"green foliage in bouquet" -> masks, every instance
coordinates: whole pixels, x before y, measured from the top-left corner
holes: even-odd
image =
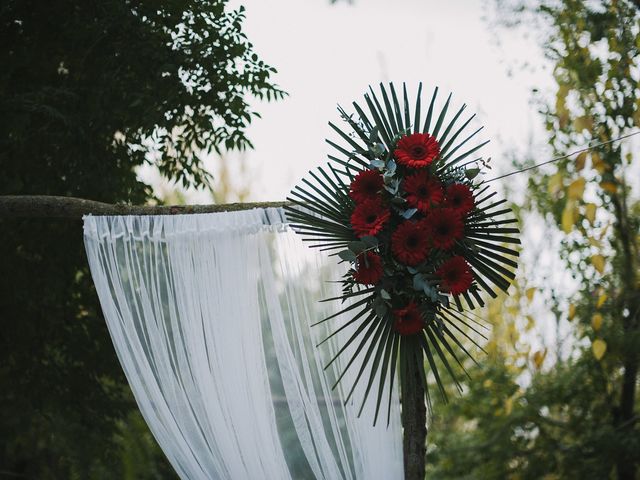
[[[361,379],[368,377],[360,412],[373,388],[377,386],[376,422],[382,402],[385,382],[393,383],[397,369],[401,379],[418,368],[429,406],[430,400],[424,365],[425,357],[441,393],[445,395],[438,364],[442,364],[457,383],[451,361],[462,365],[460,352],[470,356],[463,342],[465,338],[478,346],[472,335],[480,335],[478,317],[471,310],[484,304],[480,289],[496,297],[496,288],[505,291],[513,278],[518,252],[504,245],[519,243],[511,212],[479,178],[487,162],[475,153],[488,142],[467,146],[482,129],[464,134],[474,116],[463,122],[458,121],[464,110],[464,105],[448,120],[451,94],[439,112],[435,108],[438,89],[434,90],[424,119],[422,115],[421,84],[418,89],[415,105],[410,104],[404,84],[401,103],[393,83],[388,88],[380,84],[380,97],[371,89],[364,97],[368,113],[354,101],[355,114],[349,115],[342,107],[338,109],[348,128],[344,129],[330,123],[344,144],[326,140],[335,150],[327,166],[313,171],[290,194],[287,213],[293,229],[304,236],[304,240],[351,265],[341,280],[342,296],[329,299],[343,302],[343,309],[318,323],[333,319],[345,313],[351,314],[351,319],[332,332],[323,342],[352,325],[355,329],[327,366],[331,364],[353,344],[355,348],[337,380],[336,386],[350,368],[360,368],[347,396],[348,402]],[[353,367],[359,357],[359,367]]]

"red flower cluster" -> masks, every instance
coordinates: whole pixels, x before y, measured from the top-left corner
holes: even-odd
[[[378,283],[382,277],[383,273],[382,259],[379,255],[369,251],[357,255],[356,268],[353,274],[354,280],[358,283],[368,285],[374,285]]]
[[[429,212],[433,206],[440,204],[444,198],[444,191],[441,183],[435,179],[429,176],[428,172],[424,171],[419,172],[407,177],[404,181],[403,187],[407,195],[406,199],[408,204],[412,207],[417,208],[420,212],[425,213]]]
[[[430,250],[428,229],[424,222],[418,222],[406,221],[399,225],[392,235],[391,244],[392,251],[395,257],[401,262],[407,265],[414,266],[425,260]]]
[[[467,185],[461,184],[452,184],[447,187],[446,194],[446,205],[453,209],[463,216],[469,213],[474,208],[475,204],[471,190]]]
[[[415,303],[412,301],[404,308],[393,311],[394,322],[393,326],[396,331],[402,335],[412,335],[421,331],[424,327],[424,323],[421,315]]]
[[[440,156],[440,148],[435,138],[428,134],[417,133],[401,137],[393,151],[398,167],[397,173],[391,172],[391,176],[398,175],[393,181],[401,181],[399,193],[390,195],[385,188],[385,178],[380,171],[372,169],[360,171],[350,184],[348,195],[356,203],[350,218],[351,227],[357,238],[372,236],[377,237],[378,246],[360,253],[356,257],[351,275],[354,282],[361,285],[377,286],[383,281],[385,273],[384,263],[390,253],[398,263],[415,268],[396,272],[414,282],[416,272],[429,278],[438,277],[440,292],[458,295],[468,290],[474,281],[471,268],[462,256],[456,255],[453,251],[457,241],[463,238],[466,218],[475,206],[473,193],[470,187],[463,183],[452,183],[445,187],[434,169],[426,168]],[[419,306],[414,299],[401,308],[392,310],[394,330],[403,335],[413,335],[423,330],[425,324]],[[415,208],[413,215],[408,215],[402,210],[396,211],[396,205],[402,205],[394,195],[404,198],[407,208]],[[434,258],[445,258],[437,268],[428,262],[432,249],[440,250]],[[393,286],[394,294],[406,299],[406,292]],[[416,294],[411,285],[409,299]],[[397,297],[391,300],[394,305],[398,304]]]
[[[358,237],[369,236],[373,236],[380,232],[390,217],[390,210],[382,205],[381,201],[377,200],[367,200],[356,206],[351,216],[351,224],[355,232]]]
[[[383,187],[383,177],[377,170],[364,170],[356,175],[350,186],[349,196],[359,204],[368,200],[378,200],[380,192]]]
[[[464,225],[460,214],[455,210],[451,208],[444,208],[432,211],[426,218],[426,223],[428,226],[432,242],[434,247],[447,250],[451,249],[454,245],[456,240],[461,239],[463,235]]]
[[[443,291],[448,292],[454,295],[458,295],[468,290],[472,283],[473,277],[470,267],[462,256],[454,256],[442,264],[435,274],[441,278],[441,287]]]
[[[394,152],[394,156],[399,164],[412,168],[421,168],[429,166],[440,154],[440,146],[434,137],[428,134],[419,133],[403,136],[398,142],[397,147]]]

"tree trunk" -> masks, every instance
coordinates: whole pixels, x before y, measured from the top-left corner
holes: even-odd
[[[405,480],[424,480],[425,474],[426,436],[427,438],[425,393],[418,365],[423,363],[414,360],[408,362],[406,378],[402,378],[401,386],[402,390],[402,413],[401,417],[403,429],[403,452],[405,476]],[[423,352],[419,351],[420,358]]]
[[[634,408],[635,398],[636,380],[638,373],[638,357],[627,360],[624,366],[624,372],[620,404],[619,427],[621,431],[629,430],[633,430],[634,426]],[[618,480],[636,480],[637,465],[636,464],[637,459],[635,454],[628,455],[628,451],[623,455],[618,458],[617,466]]]
[[[618,236],[618,242],[626,261],[622,267],[622,289],[621,300],[618,307],[620,308],[624,334],[626,339],[635,339],[640,333],[640,288],[638,288],[638,247],[627,206],[625,193],[619,195],[615,193],[611,197],[616,217],[616,229]],[[638,375],[640,356],[633,346],[625,346],[623,350],[623,366],[624,370],[620,396],[619,406],[614,416],[615,427],[623,435],[634,430],[635,424],[636,385]],[[626,449],[621,449],[617,459],[617,472],[618,480],[636,480],[638,463],[637,452],[630,452]],[[628,314],[623,314],[626,309]]]

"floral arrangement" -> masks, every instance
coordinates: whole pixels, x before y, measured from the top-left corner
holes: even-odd
[[[344,370],[349,369],[357,356],[363,355],[363,363],[372,366],[363,405],[378,374],[378,410],[385,381],[393,382],[397,364],[402,378],[413,367],[418,367],[429,399],[424,366],[425,358],[443,394],[436,358],[453,375],[451,360],[461,364],[458,351],[468,354],[460,337],[475,343],[471,333],[479,333],[476,320],[468,311],[484,305],[480,289],[495,297],[494,286],[505,291],[513,278],[518,252],[504,244],[518,244],[515,218],[502,218],[510,213],[479,178],[489,162],[474,155],[486,142],[464,149],[480,130],[462,136],[471,119],[456,125],[465,105],[447,120],[451,94],[438,114],[434,110],[438,89],[434,90],[425,119],[421,118],[421,84],[414,105],[409,104],[406,86],[400,104],[394,85],[390,84],[388,89],[380,85],[381,100],[372,89],[365,96],[368,114],[354,102],[355,115],[348,115],[344,109],[337,108],[349,128],[348,133],[330,123],[346,145],[326,140],[338,153],[329,155],[329,166],[308,173],[310,177],[291,192],[287,214],[294,229],[316,246],[350,264],[341,282],[343,295],[335,299],[346,303],[343,309],[325,321],[345,312],[354,312],[350,323],[360,323],[346,343],[361,342]],[[355,383],[361,379],[362,367]]]

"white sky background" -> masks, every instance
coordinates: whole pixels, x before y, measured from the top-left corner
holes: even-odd
[[[444,101],[449,92],[454,93],[451,112],[467,103],[462,120],[477,112],[476,126],[486,126],[477,140],[492,139],[480,152],[485,158],[492,157],[493,171],[488,173],[489,178],[512,170],[510,154],[526,155],[534,144],[542,162],[552,155],[545,143],[542,119],[530,102],[533,85],[543,91],[552,85],[551,72],[543,68],[509,71],[511,63],[527,61],[544,68],[541,49],[535,38],[524,40],[521,32],[498,27],[496,31],[483,17],[494,18],[492,0],[356,0],[351,6],[345,2],[332,5],[326,0],[231,0],[230,7],[246,6],[246,18],[243,29],[262,60],[279,70],[272,79],[290,94],[284,100],[271,103],[255,102],[255,110],[262,115],[247,130],[256,150],[243,153],[250,179],[249,201],[284,200],[290,190],[309,170],[326,162],[330,149],[323,139],[337,137],[327,125],[328,120],[339,122],[336,104],[349,108],[353,100],[360,102],[367,87],[383,81],[406,82],[412,100],[419,81],[423,81],[423,112],[435,85],[440,87],[439,98]],[[532,285],[542,286],[545,280],[539,276],[556,272],[554,283],[562,285],[567,276],[557,269],[556,242],[544,237],[540,222],[532,222],[525,242],[522,260]],[[551,347],[555,341],[555,329],[544,307],[544,293],[535,301],[539,305],[536,331],[543,342]],[[523,176],[510,177],[508,184],[515,202],[527,179]],[[211,196],[205,192],[187,192],[187,203],[211,203]],[[147,169],[140,175],[157,188],[163,183],[153,171]],[[237,154],[230,154],[229,159],[230,170],[238,171]],[[219,163],[213,158],[207,163],[215,177]],[[532,271],[542,272],[536,279]],[[474,122],[468,128],[473,131]]]
[[[492,34],[491,25],[482,19],[485,14],[493,16],[491,0],[357,0],[351,5],[343,1],[331,6],[328,0],[230,0],[230,9],[245,5],[246,17],[243,29],[262,60],[278,69],[273,80],[290,94],[285,100],[270,103],[255,101],[254,107],[262,116],[249,127],[248,134],[256,149],[242,154],[248,166],[251,201],[283,200],[291,189],[308,170],[325,162],[329,147],[323,140],[327,137],[336,140],[336,134],[326,125],[329,120],[340,123],[336,110],[337,103],[350,110],[351,101],[357,100],[363,107],[363,95],[369,85],[377,86],[379,82],[407,83],[410,99],[414,98],[418,82],[423,81],[423,111],[435,85],[440,87],[439,97],[442,102],[450,91],[454,94],[450,111],[467,103],[462,120],[477,112],[476,126],[485,125],[485,130],[476,138],[492,140],[480,153],[485,157],[492,157],[493,169],[504,172],[511,169],[506,153],[516,151],[525,154],[532,137],[543,145],[542,121],[530,102],[530,86],[541,88],[551,83],[549,73],[540,69],[536,72],[516,70],[514,77],[508,75],[508,63],[513,60],[543,64],[540,47],[534,40],[523,40],[521,33],[502,28]],[[189,192],[186,198],[189,203],[211,203],[211,196],[205,192]],[[141,176],[156,186],[163,184],[149,168]],[[219,165],[213,157],[207,164],[214,175]],[[228,163],[233,171],[238,154],[231,152]]]
[[[468,103],[466,114],[478,113],[479,123],[485,125],[484,137],[493,139],[482,154],[494,158],[495,168],[507,169],[504,153],[506,148],[524,149],[532,133],[542,126],[530,103],[529,85],[540,83],[549,76],[539,71],[538,78],[508,77],[504,58],[527,56],[540,58],[540,50],[536,43],[523,43],[518,35],[506,30],[500,32],[502,47],[498,47],[482,17],[486,6],[482,0],[355,0],[353,6],[343,2],[331,6],[328,0],[241,0],[230,5],[243,4],[247,9],[244,29],[261,58],[278,69],[275,80],[291,95],[283,101],[255,105],[264,118],[250,127],[249,134],[256,148],[245,155],[255,174],[251,197],[257,201],[282,199],[308,170],[325,162],[329,148],[324,139],[337,137],[327,126],[328,120],[339,121],[335,108],[337,103],[349,108],[353,100],[361,101],[368,85],[376,85],[381,81],[407,82],[410,94],[415,92],[419,81],[423,82],[423,104],[435,86],[439,86],[442,100],[450,92],[454,92],[453,107]]]

